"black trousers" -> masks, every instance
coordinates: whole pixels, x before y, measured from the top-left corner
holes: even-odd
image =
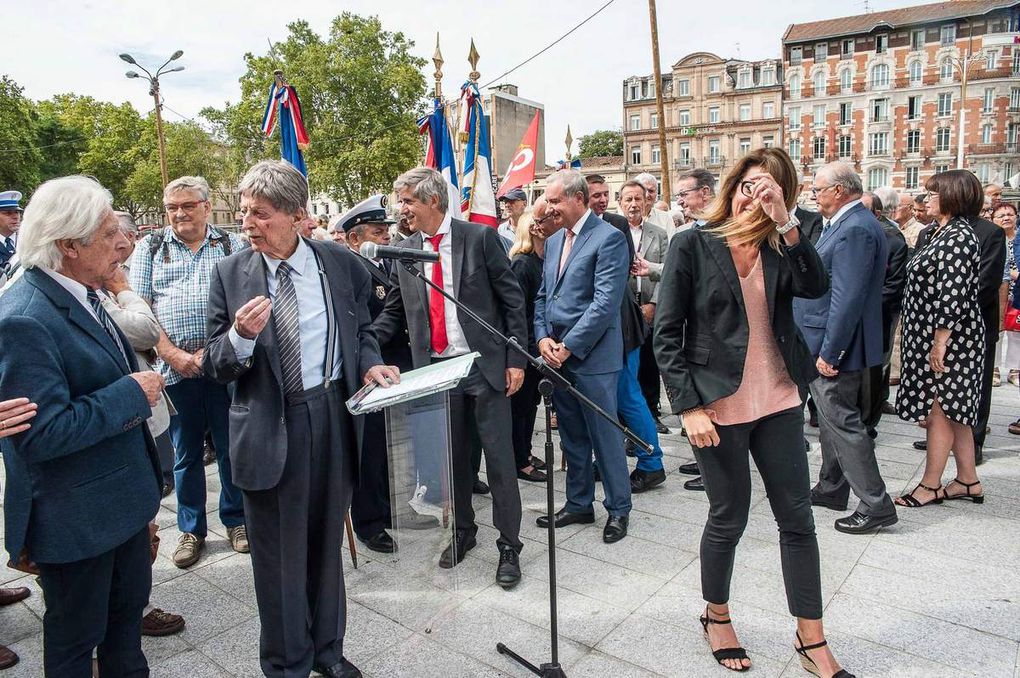
[[[884,345],[885,349],[883,363],[877,366],[863,370],[860,395],[861,419],[868,430],[876,429],[882,417],[882,405],[888,401],[890,392],[889,380],[891,369],[893,334],[894,328],[900,315],[896,313],[890,316],[883,329]]]
[[[991,341],[987,344],[983,360],[981,383],[981,395],[979,405],[977,422],[973,432],[974,442],[977,447],[983,447],[986,436],[986,428],[989,420],[994,373],[996,358],[997,335],[992,335]]]
[[[529,365],[526,369],[521,388],[511,398],[512,426],[512,435],[515,461],[517,469],[522,469],[531,464],[532,443],[538,407],[541,401],[541,395],[538,389],[541,375],[536,369]]]
[[[148,524],[125,542],[111,550],[92,558],[64,564],[38,564],[46,609],[44,615],[44,671],[47,678],[92,678],[92,652],[96,649],[100,674],[105,678],[143,678],[149,676],[149,668],[141,647],[141,619],[151,591],[150,539]]]
[[[473,366],[469,374],[449,391],[453,489],[455,528],[461,539],[477,531],[472,503],[472,489],[475,473],[472,461],[472,448],[469,431],[471,422],[475,423],[485,457],[487,478],[493,502],[493,522],[500,535],[496,543],[501,546],[511,546],[519,552],[523,546],[519,538],[522,512],[511,438],[512,425],[509,399],[502,390],[493,389],[477,366]]]
[[[263,673],[270,678],[307,678],[314,664],[329,667],[343,658],[343,640],[346,628],[346,601],[341,550],[344,531],[344,516],[350,503],[355,474],[355,436],[344,402],[343,390],[334,383],[329,389],[320,386],[288,398],[285,413],[287,436],[287,457],[279,484],[270,490],[244,491],[244,505],[261,627],[260,660]]]
[[[700,548],[703,598],[709,603],[723,604],[728,602],[736,548],[746,526],[750,507],[751,479],[748,452],[753,459],[766,487],[767,496],[780,532],[780,555],[789,609],[793,616],[819,620],[822,616],[819,554],[811,506],[809,469],[803,441],[803,411],[798,406],[751,423],[716,427],[720,438],[719,447],[693,448],[703,479],[710,506]]]
[[[361,539],[367,540],[377,535],[391,525],[389,476],[389,472],[385,417],[383,411],[364,415],[364,427],[362,443],[362,460],[359,483],[353,492],[351,506],[351,517],[354,530]]]
[[[650,331],[645,341],[641,346],[639,367],[637,377],[643,395],[651,412],[654,417],[660,417],[660,404],[661,392],[660,375],[652,345],[652,336]]]

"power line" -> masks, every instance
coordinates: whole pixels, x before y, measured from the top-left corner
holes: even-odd
[[[553,41],[515,66],[505,71],[495,78],[481,85],[479,89],[483,89],[497,82],[526,65],[558,44],[582,27],[613,4],[617,0],[608,0],[603,5]],[[49,148],[81,142],[79,141],[71,141],[57,142],[53,144],[4,149],[0,149],[0,153],[7,153],[28,150]],[[199,124],[194,119],[182,114],[167,106],[163,102],[163,107],[183,119]],[[383,128],[376,133],[380,134],[396,128],[407,123],[398,123]],[[440,105],[444,108],[457,103],[458,99],[445,99]],[[342,138],[327,138],[315,140],[321,143],[340,140]]]

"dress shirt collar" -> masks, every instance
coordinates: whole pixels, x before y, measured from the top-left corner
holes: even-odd
[[[452,216],[447,212],[435,235],[437,236],[446,234],[450,232],[452,221]],[[431,241],[434,236],[430,236],[423,232],[423,240],[431,242]]]
[[[642,221],[639,225],[635,226],[631,224],[628,222],[629,229],[633,232],[636,231],[640,231],[644,228],[643,227],[647,220],[642,220]]]
[[[856,205],[861,203],[860,198],[849,202],[839,209],[828,221],[829,226],[836,224],[840,218]]]
[[[311,251],[309,247],[299,235],[297,246],[293,254],[286,259],[293,272],[301,276],[305,271]],[[265,254],[261,254],[269,270],[271,276],[275,277],[280,264],[284,260],[275,259]]]
[[[584,213],[578,221],[569,229],[575,236],[579,235],[584,224],[592,213],[589,207]]]
[[[88,288],[83,284],[56,271],[42,266],[38,267],[51,277],[66,290],[87,309],[91,311],[91,305],[87,298]]]

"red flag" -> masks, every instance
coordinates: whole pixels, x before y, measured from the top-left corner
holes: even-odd
[[[536,153],[539,119],[539,113],[537,110],[535,115],[523,137],[516,154],[511,161],[503,181],[500,185],[496,195],[498,199],[511,189],[519,188],[533,181],[535,175]]]

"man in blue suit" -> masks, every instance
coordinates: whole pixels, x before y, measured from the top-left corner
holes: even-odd
[[[0,304],[0,399],[23,395],[39,406],[29,429],[2,442],[7,478],[5,501],[5,547],[14,561],[37,563],[47,608],[43,619],[45,675],[82,678],[92,676],[92,652],[97,648],[100,675],[119,678],[148,676],[148,666],[141,648],[141,620],[151,587],[149,524],[159,507],[161,476],[156,447],[144,424],[163,389],[163,378],[153,371],[140,372],[128,340],[105,311],[96,292],[118,267],[129,245],[111,206],[111,194],[91,178],[76,176],[49,181],[38,188],[27,208],[17,248],[25,274],[6,292]]]
[[[593,214],[588,207],[589,192],[586,180],[578,171],[566,170],[550,176],[545,193],[549,215],[559,230],[547,240],[542,283],[535,305],[535,336],[541,356],[552,366],[560,369],[578,390],[614,416],[617,411],[617,382],[623,359],[623,343],[619,311],[629,272],[628,249],[624,234]],[[605,495],[604,505],[609,514],[603,533],[605,543],[614,543],[626,536],[631,505],[631,490],[622,436],[617,428],[580,404],[574,396],[557,390],[552,397],[558,416],[561,445],[568,460],[566,505],[555,515],[555,527],[594,522],[594,478],[591,457],[593,450],[600,469]],[[547,516],[538,518],[539,526],[548,527]]]
[[[874,454],[874,444],[862,420],[859,392],[865,370],[883,363],[882,295],[888,247],[882,226],[860,200],[864,190],[860,179],[850,164],[837,162],[826,165],[817,170],[812,188],[823,219],[822,232],[816,246],[830,276],[831,285],[829,293],[815,300],[796,299],[794,305],[795,320],[814,355],[820,376],[809,388],[818,409],[822,462],[818,482],[812,491],[812,504],[845,511],[851,488],[861,502],[851,515],[834,521],[836,530],[852,534],[866,533],[897,522],[895,507],[885,488]]]

